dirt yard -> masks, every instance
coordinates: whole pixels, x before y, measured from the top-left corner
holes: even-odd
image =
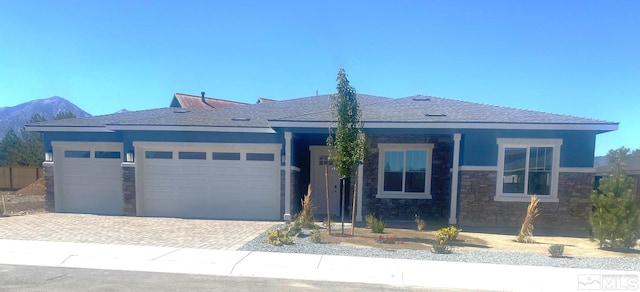
[[[40,178],[38,181],[18,191],[0,191],[0,212],[3,211],[3,206],[7,208],[4,213],[6,215],[22,215],[40,213],[46,212],[46,208],[44,196],[45,192],[44,183],[44,179]]]
[[[569,257],[576,256],[603,257],[640,257],[640,250],[636,249],[629,252],[618,252],[599,249],[597,243],[588,238],[570,237],[541,237],[533,236],[536,243],[528,244],[520,243],[515,241],[516,235],[509,235],[482,233],[470,233],[463,230],[455,241],[449,244],[456,250],[477,249],[510,251],[535,253],[548,255],[548,247],[553,244],[561,244],[565,245],[564,255]],[[435,230],[418,231],[414,229],[392,228],[385,228],[384,234],[376,234],[365,228],[355,228],[355,236],[341,235],[340,230],[334,230],[330,236],[325,230],[321,236],[322,242],[349,245],[364,248],[401,249],[412,249],[431,250],[431,244],[435,238]],[[375,240],[381,236],[385,238],[397,238],[396,243],[381,243]],[[350,227],[345,229],[345,234],[350,234]]]

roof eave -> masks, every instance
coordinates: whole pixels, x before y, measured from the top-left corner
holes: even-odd
[[[107,125],[107,128],[113,131],[122,131],[126,130],[133,131],[185,131],[208,132],[226,132],[249,133],[277,133],[271,127],[250,127],[228,126],[207,126],[185,125]]]
[[[491,123],[469,122],[374,122],[369,122],[363,121],[363,128],[426,128],[449,129],[483,129],[522,130],[587,130],[605,132],[618,130],[617,123],[522,123]],[[326,128],[331,121],[297,121],[271,120],[269,122],[272,127],[294,127],[317,128]]]
[[[103,126],[68,126],[70,125],[62,126],[34,126],[26,125],[25,127],[26,131],[31,132],[115,132],[109,129],[108,129]]]

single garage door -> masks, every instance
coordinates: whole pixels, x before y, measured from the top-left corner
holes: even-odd
[[[55,206],[57,212],[83,213],[117,215],[123,215],[122,180],[121,172],[122,152],[122,145],[118,143],[76,143],[72,142],[58,143],[54,142],[54,172]]]
[[[137,157],[142,157],[141,180],[142,190],[139,213],[144,216],[158,216],[192,218],[262,220],[278,220],[280,216],[280,145],[258,145],[234,144],[203,147],[181,147],[160,146],[136,148]]]

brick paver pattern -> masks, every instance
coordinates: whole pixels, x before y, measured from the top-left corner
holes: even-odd
[[[151,246],[236,250],[279,222],[247,221],[208,220],[170,218],[106,216],[79,214],[44,213],[22,216],[0,217],[0,239],[51,241],[109,244],[140,245]]]

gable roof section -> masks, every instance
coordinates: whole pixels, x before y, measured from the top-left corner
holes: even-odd
[[[330,95],[313,96],[287,100],[210,109],[190,109],[168,108],[75,119],[43,122],[28,125],[29,131],[62,131],[63,129],[75,131],[155,130],[212,131],[267,132],[274,133],[273,127],[301,127],[326,128],[332,119]],[[552,130],[591,130],[603,132],[617,129],[617,123],[593,119],[510,108],[436,97],[419,95],[396,99],[357,93],[362,112],[362,121],[365,128],[440,128],[463,129],[529,129]]]
[[[430,96],[417,95],[397,99],[393,99],[371,104],[361,104],[362,115],[361,120],[366,128],[399,128],[403,127],[428,128],[468,128],[515,129],[559,129],[596,130],[608,131],[617,129],[617,123],[594,119],[511,108]],[[273,126],[291,126],[295,124],[303,124],[308,127],[325,127],[328,122],[332,120],[332,112],[328,109],[313,113],[298,115],[293,114],[269,120]]]
[[[192,95],[179,93],[175,93],[169,107],[177,107],[194,109],[197,108],[222,108],[236,106],[246,105],[246,103],[232,101],[215,98],[205,97],[203,102],[201,96]]]

